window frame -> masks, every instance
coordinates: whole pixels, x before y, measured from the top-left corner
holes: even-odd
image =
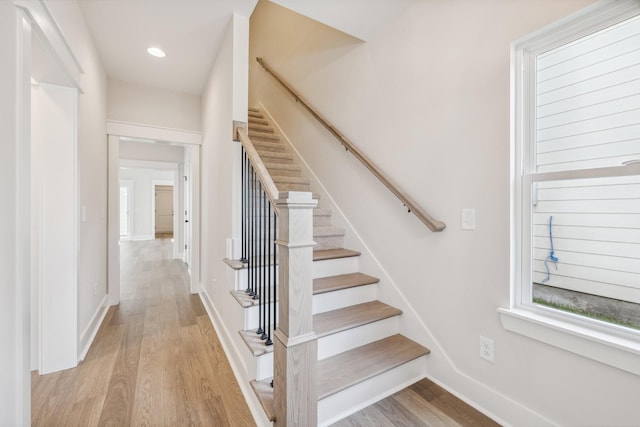
[[[640,375],[640,333],[590,318],[538,305],[532,302],[532,212],[531,207],[533,182],[619,176],[640,175],[640,162],[612,167],[539,173],[535,172],[536,149],[535,136],[535,58],[540,54],[640,14],[640,0],[604,0],[514,42],[511,47],[511,240],[511,290],[510,307],[498,309],[503,326],[507,329],[625,370]]]

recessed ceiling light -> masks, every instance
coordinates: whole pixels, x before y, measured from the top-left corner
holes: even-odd
[[[147,52],[151,55],[160,58],[162,58],[166,56],[166,53],[159,48],[155,47],[151,47],[147,49]]]

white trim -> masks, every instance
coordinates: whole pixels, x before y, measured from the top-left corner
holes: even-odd
[[[79,343],[79,347],[81,351],[78,357],[78,361],[82,362],[85,358],[96,336],[109,309],[108,300],[109,300],[108,295],[105,295],[89,323],[81,335]]]
[[[595,169],[540,173],[535,173],[535,112],[533,106],[535,81],[531,72],[537,54],[587,35],[626,19],[640,14],[640,0],[603,0],[520,39],[511,45],[511,195],[510,220],[511,244],[510,267],[511,295],[509,308],[498,308],[503,328],[640,376],[640,342],[637,332],[573,314],[538,306],[532,303],[531,278],[531,233],[527,232],[531,227],[531,209],[527,208],[532,197],[531,193],[532,183],[540,181],[575,179],[611,176],[640,175],[640,164]]]
[[[109,147],[108,160],[108,192],[109,196],[108,237],[108,289],[111,305],[118,305],[120,297],[119,208],[119,173],[121,162],[132,164],[127,160],[119,160],[119,142],[121,137],[133,137],[145,139],[152,142],[158,141],[178,143],[184,145],[186,156],[190,156],[191,168],[190,184],[191,197],[190,220],[191,240],[189,273],[191,278],[190,289],[191,293],[196,294],[200,289],[200,147],[199,143],[193,144],[195,134],[201,142],[201,136],[199,132],[183,131],[125,123],[121,126],[122,122],[107,121]],[[130,239],[135,240],[142,236],[137,236]],[[143,161],[147,165],[154,162]],[[173,163],[171,162],[157,162],[161,163]],[[145,131],[152,133],[147,135]],[[174,137],[178,140],[170,139]]]
[[[108,208],[107,229],[108,251],[107,262],[108,266],[107,283],[107,292],[109,296],[109,305],[117,305],[120,301],[120,255],[119,236],[120,232],[119,215],[120,210],[119,193],[120,184],[119,173],[120,168],[119,151],[119,136],[108,135]]]
[[[149,169],[162,170],[178,170],[179,166],[177,162],[151,161],[145,160],[120,159],[119,162],[121,168]]]
[[[127,137],[153,141],[172,142],[190,145],[202,145],[202,132],[177,129],[159,127],[157,126],[109,120],[107,122],[107,133],[110,135],[115,135],[123,137]]]
[[[255,422],[259,426],[271,426],[273,425],[266,417],[263,409],[248,381],[248,379],[243,377],[240,373],[240,369],[236,363],[243,358],[239,357],[229,357],[240,354],[237,348],[233,343],[227,329],[223,327],[224,323],[220,321],[220,317],[206,290],[203,288],[199,295],[202,302],[207,312],[209,318],[221,343],[226,357],[230,365]]]
[[[17,10],[16,17],[16,137],[15,144],[16,166],[15,235],[15,283],[8,286],[15,286],[15,340],[13,344],[15,355],[15,420],[16,425],[29,425],[31,417],[31,381],[30,374],[31,358],[30,354],[31,338],[30,318],[31,314],[31,273],[30,269],[31,247],[31,169],[31,125],[30,121],[31,111],[31,55],[32,27],[24,11]]]
[[[50,12],[43,0],[13,0],[16,6],[23,9],[33,24],[33,30],[44,47],[55,61],[60,65],[60,70],[64,73],[68,80],[68,86],[77,88],[81,90],[80,81],[80,77],[83,72],[79,62],[68,44],[64,35],[60,27]]]
[[[500,319],[504,328],[573,353],[607,364],[640,376],[640,342],[593,329],[589,327],[581,326],[559,319],[555,319],[546,315],[522,309],[513,308],[509,309],[499,308]]]

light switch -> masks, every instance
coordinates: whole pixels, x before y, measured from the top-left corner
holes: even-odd
[[[461,209],[461,230],[475,230],[475,209],[470,208]]]
[[[86,206],[82,205],[81,208],[81,220],[82,222],[86,222]]]

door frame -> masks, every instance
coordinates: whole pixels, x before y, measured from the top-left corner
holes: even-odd
[[[49,83],[81,90],[80,79],[82,69],[55,20],[44,2],[36,0],[14,0],[16,25],[16,79],[15,83],[16,133],[15,145],[16,155],[16,203],[15,236],[15,338],[15,401],[4,403],[12,406],[13,421],[17,425],[29,425],[31,417],[31,245],[31,190],[31,84],[33,72],[31,58],[34,53],[46,55],[54,63],[55,75]],[[75,195],[77,201],[77,187]]]
[[[120,138],[135,138],[145,140],[151,143],[171,143],[183,145],[191,163],[191,174],[188,178],[191,183],[190,190],[191,206],[189,210],[191,217],[191,225],[190,238],[192,245],[190,272],[190,293],[195,294],[200,292],[200,156],[202,137],[201,132],[179,130],[126,122],[107,120],[108,146],[108,292],[110,305],[118,305],[120,300],[120,262],[119,239],[119,170],[120,166],[119,151]]]

